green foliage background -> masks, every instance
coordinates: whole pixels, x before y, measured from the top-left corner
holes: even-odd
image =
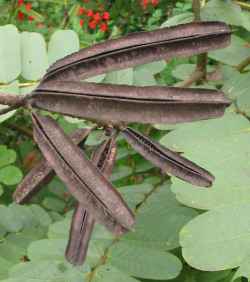
[[[30,136],[32,128],[26,110],[14,111],[0,117],[0,278],[0,282],[117,282],[156,281],[191,282],[213,282],[248,281],[250,277],[250,125],[250,66],[250,5],[246,2],[223,0],[202,1],[201,20],[221,20],[231,25],[233,30],[232,43],[228,48],[208,53],[208,80],[203,82],[199,87],[222,89],[234,102],[223,118],[173,126],[166,125],[134,126],[170,148],[179,152],[213,173],[217,177],[212,189],[201,189],[176,179],[165,176],[133,151],[121,137],[119,141],[119,152],[112,180],[136,214],[137,223],[134,231],[117,240],[102,227],[96,225],[85,266],[74,268],[65,261],[64,254],[72,212],[73,202],[62,183],[56,178],[35,197],[29,205],[19,206],[12,203],[11,195],[18,183],[40,156]],[[98,33],[86,34],[78,28],[73,11],[68,26],[63,30],[59,24],[62,20],[60,13],[65,9],[74,11],[80,1],[32,1],[38,19],[52,22],[51,27],[37,30],[36,25],[20,24],[11,16],[14,12],[10,2],[1,0],[0,50],[0,91],[14,95],[31,92],[50,64],[58,59],[98,40],[136,30],[149,30],[161,26],[170,26],[194,20],[191,2],[162,1],[156,9],[151,9],[146,13],[138,9],[130,11],[126,1],[103,1],[110,9],[112,20],[109,33],[105,35]],[[177,85],[187,80],[195,69],[197,57],[186,59],[175,59],[169,62],[162,61],[92,78],[90,81],[134,85]],[[54,115],[66,132],[71,132],[76,128],[88,126],[88,122],[70,118]],[[87,152],[100,143],[104,136],[96,129],[87,141]],[[54,13],[43,14],[46,8],[54,9]],[[118,6],[120,14],[116,13]],[[242,69],[242,62],[246,63]]]

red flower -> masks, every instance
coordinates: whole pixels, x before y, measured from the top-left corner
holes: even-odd
[[[88,3],[90,1],[88,0],[83,0],[84,3]]]
[[[17,16],[19,21],[23,21],[25,16],[23,12],[19,11],[18,10],[18,15]]]
[[[106,32],[108,29],[108,25],[106,23],[102,23],[100,26],[100,29],[102,32]]]
[[[97,24],[95,20],[90,20],[92,21],[89,21],[88,25],[90,29],[95,29]]]
[[[30,11],[32,7],[32,3],[27,3],[25,6],[26,11],[29,12],[30,12]]]
[[[88,10],[87,15],[89,17],[93,17],[94,13],[92,10]]]
[[[110,19],[110,15],[109,12],[105,11],[103,14],[102,19],[103,17],[103,19],[108,21]]]
[[[24,0],[18,0],[18,5],[19,7],[24,4]]]
[[[80,19],[79,23],[81,27],[83,26],[84,22],[84,20],[82,19]]]
[[[151,2],[153,6],[157,6],[159,4],[159,0],[151,0]]]
[[[98,12],[94,14],[93,19],[97,22],[99,22],[101,19],[100,13]]]
[[[28,16],[28,20],[30,21],[34,21],[35,17],[34,19],[34,16]]]
[[[85,10],[83,7],[79,7],[77,15],[79,16],[84,14]]]

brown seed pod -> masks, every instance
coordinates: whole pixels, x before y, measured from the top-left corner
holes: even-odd
[[[71,193],[81,205],[85,207],[88,212],[99,222],[105,225],[111,232],[116,233],[117,231],[117,224],[119,224],[125,229],[130,230],[134,224],[134,217],[131,211],[123,200],[118,191],[113,188],[111,184],[91,162],[87,158],[83,152],[77,147],[56,123],[52,118],[43,116],[33,113],[32,115],[34,126],[34,137],[40,149],[50,165],[55,171],[58,176],[67,186]]]
[[[27,203],[32,197],[42,189],[42,187],[51,181],[55,174],[53,170],[45,159],[42,159],[25,177],[21,183],[17,187],[13,195],[13,199],[16,203],[21,204]],[[79,144],[85,142],[88,136],[93,129],[94,128],[85,128],[81,129],[78,129],[71,134],[70,137],[75,144]]]
[[[115,39],[83,49],[58,61],[50,67],[43,80],[44,81],[50,78],[63,81],[68,80],[83,79],[103,73],[135,66],[135,65],[147,63],[158,60],[165,59],[169,59],[173,57],[185,57],[202,53],[227,46],[230,42],[230,38],[231,30],[227,25],[221,22],[199,22],[191,23],[170,27],[160,29],[148,32],[133,33],[118,39]]]
[[[45,84],[40,85],[34,92],[33,98],[29,101],[32,107],[60,113],[72,116],[115,123],[124,122],[128,123],[132,122],[147,123],[172,123],[187,122],[218,117],[223,115],[225,108],[230,105],[230,101],[226,98],[222,92],[214,90],[198,89],[191,89],[155,86],[143,87],[120,85],[103,84],[72,82],[60,82],[50,81]]]
[[[86,211],[84,207],[80,204],[78,204],[73,215],[72,219],[69,239],[66,250],[65,254],[66,258],[71,264],[76,265],[82,265],[85,260],[88,248],[89,243],[93,229],[95,221],[92,215]],[[102,172],[105,177],[109,178],[112,172],[113,166],[114,166],[117,149],[115,142],[115,138],[111,138],[101,144],[94,153],[92,157],[92,163]],[[117,225],[117,234],[122,234],[127,231],[123,229],[121,225]]]
[[[214,180],[214,176],[204,169],[200,167],[194,163],[181,156],[177,153],[170,150],[164,147],[157,142],[151,140],[147,137],[135,130],[131,128],[126,128],[121,131],[122,134],[129,144],[145,158],[164,171],[194,185],[205,187],[211,186]]]

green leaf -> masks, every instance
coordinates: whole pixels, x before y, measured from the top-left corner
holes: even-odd
[[[131,185],[127,186],[123,186],[119,188],[119,193],[120,191],[124,199],[128,204],[130,208],[135,209],[138,204],[142,202],[147,194],[153,189],[153,185],[144,183],[143,184]]]
[[[2,226],[7,232],[17,232],[21,230],[23,226],[21,221],[19,220],[20,218],[8,207],[1,205],[0,208],[1,215],[0,222],[0,226],[2,230]]]
[[[207,271],[214,271],[230,269],[241,265],[244,260],[249,258],[250,252],[250,237],[249,232],[250,224],[248,217],[250,210],[249,202],[245,204],[231,204],[227,206],[218,208],[205,213],[197,217],[188,223],[180,232],[180,244],[181,242],[183,256],[188,263],[195,268]]]
[[[249,121],[242,116],[232,113],[227,113],[224,117],[219,119],[196,122],[178,126],[177,129],[166,135],[161,139],[161,143],[166,146],[180,152],[184,152],[185,157],[205,168],[215,175],[216,179],[211,189],[200,188],[184,182],[173,177],[173,184],[171,188],[176,195],[178,200],[186,205],[200,209],[211,209],[221,205],[240,202],[246,202],[250,197],[249,183],[250,179],[249,170],[250,164],[249,153],[250,155],[249,138]]]
[[[172,72],[172,75],[176,78],[180,80],[185,80],[189,78],[191,74],[195,71],[196,65],[194,64],[180,64],[176,66]],[[210,72],[214,70],[214,68],[213,67],[208,65],[207,68],[208,72]],[[200,85],[199,87],[201,87]]]
[[[30,205],[29,207],[33,215],[36,219],[39,225],[46,227],[50,225],[52,221],[49,215],[44,209],[37,205]]]
[[[239,268],[236,272],[232,280],[233,281],[237,280],[236,279],[244,277],[249,279],[250,277],[250,256],[246,257],[245,257],[243,262],[241,264]]]
[[[146,202],[144,196],[143,204],[140,208],[136,218],[135,231],[127,234],[120,239],[129,243],[132,247],[133,245],[156,249],[163,250],[170,250],[179,247],[179,232],[184,225],[191,219],[198,214],[192,209],[181,206],[177,201],[174,194],[170,190],[170,185],[167,183],[157,188]],[[150,193],[152,193],[151,189]]]
[[[239,98],[243,95],[246,96],[249,94],[250,87],[249,83],[250,77],[250,73],[236,73],[231,76],[230,75],[230,79],[227,79],[222,89],[227,95],[229,97],[232,99]]]
[[[129,166],[122,165],[118,165],[114,167],[112,175],[110,179],[112,181],[117,181],[123,178],[127,177],[133,173],[131,172],[133,172],[131,167]]]
[[[8,277],[8,273],[11,266],[21,261],[27,253],[27,248],[31,242],[41,239],[45,237],[47,228],[44,229],[45,225],[40,225],[40,219],[35,216],[39,214],[34,214],[33,211],[38,207],[39,211],[43,209],[35,205],[32,205],[32,208],[28,206],[21,206],[13,204],[8,207],[0,206],[0,211],[1,215],[0,220],[0,224],[1,236],[5,236],[1,238],[0,251],[1,256],[0,259],[0,279],[4,279]],[[44,210],[43,212],[47,214]]]
[[[9,166],[2,168],[0,171],[0,182],[5,184],[6,185],[14,185],[19,183],[22,179],[22,173],[19,168],[18,168],[14,166]]]
[[[22,32],[21,35],[21,44],[22,66],[22,71],[21,73],[23,77],[28,80],[37,80],[41,78],[45,73],[48,66],[48,60],[45,40],[41,34],[33,32]]]
[[[16,152],[14,150],[6,148],[8,147],[4,145],[0,145],[0,168],[6,166],[15,162],[16,158]]]
[[[80,46],[79,40],[78,36],[76,32],[72,30],[57,30],[51,37],[48,46],[48,50],[49,64],[51,64],[58,60],[79,50]]]
[[[246,95],[241,95],[237,100],[237,104],[240,110],[247,115],[250,115],[250,98],[249,91],[248,92]],[[250,88],[246,88],[246,90],[249,90],[249,89]]]
[[[149,86],[156,85],[157,83],[154,77],[154,75],[163,71],[166,66],[166,62],[164,61],[158,61],[160,62],[155,62],[138,66],[134,68],[134,85],[139,86]]]
[[[49,226],[48,237],[50,239],[63,239],[67,238],[68,235],[70,230],[70,225],[71,217],[69,218],[65,218],[62,220],[54,223]]]
[[[64,239],[45,239],[33,242],[32,242],[28,248],[28,256],[32,261],[51,260],[64,261],[64,254],[66,246],[67,241],[66,238]]]
[[[12,81],[18,77],[21,71],[21,66],[20,43],[20,36],[16,27],[12,25],[6,25],[0,27],[0,63],[1,61],[0,68],[0,83],[7,83]]]
[[[85,143],[88,146],[95,146],[101,144],[105,139],[105,133],[104,135],[103,131],[99,130],[96,130],[92,132],[91,133],[88,137]]]
[[[43,200],[42,204],[46,209],[58,212],[63,212],[63,211],[65,207],[65,202],[57,198],[53,197],[47,197]]]
[[[0,257],[0,278],[1,280],[7,278],[8,274],[8,272],[10,268],[12,265],[12,263],[5,259],[6,258]]]
[[[169,18],[169,19],[162,24],[161,27],[167,27],[174,26],[180,24],[188,23],[193,21],[194,15],[193,17],[193,13],[189,12],[184,12],[186,13],[182,13]]]
[[[242,26],[249,31],[250,31],[250,15],[249,11],[243,11],[245,10],[241,11],[242,15]]]
[[[43,209],[36,205],[28,206],[22,206],[15,204],[11,204],[11,205],[7,207],[2,205],[0,208],[1,215],[0,220],[0,225],[2,228],[3,226],[6,231],[11,232],[19,232],[21,229],[40,226],[44,227],[48,227],[47,226],[51,221],[48,215]],[[40,218],[36,216],[41,216]]]
[[[129,68],[127,69],[111,72],[109,72],[106,76],[104,80],[105,83],[120,84],[132,85],[133,83],[133,68]]]
[[[82,282],[83,280],[84,272],[79,269],[73,268],[72,266],[58,262],[51,261],[38,262],[40,263],[33,262],[25,263],[21,263],[13,267],[10,272],[10,279],[14,279],[21,282],[27,281],[52,282],[66,282],[70,281],[75,282]]]
[[[140,281],[136,279],[131,277],[125,273],[124,273],[113,266],[111,265],[104,265],[100,267],[99,266],[97,273],[96,271],[94,278],[91,280],[94,282],[118,282],[116,281],[123,282],[138,282]]]
[[[107,74],[102,74],[97,76],[91,77],[89,78],[84,81],[95,83],[99,83],[103,81],[105,79],[106,75]]]
[[[231,38],[231,42],[230,46],[223,49],[210,52],[209,53],[209,57],[213,59],[228,65],[235,66],[239,64],[245,59],[250,56],[249,55],[249,49],[247,46],[247,41],[246,41],[239,37],[233,34]]]
[[[153,86],[157,84],[155,79],[153,75],[149,69],[145,68],[141,68],[139,69],[135,69],[134,74],[134,83],[132,83],[136,86]]]
[[[243,25],[243,21],[242,12],[240,6],[230,0],[225,1],[217,0],[211,0],[207,2],[207,3],[201,10],[201,14],[202,20],[207,21],[221,21],[226,23],[232,25],[240,26]]]
[[[108,258],[108,262],[123,272],[131,275],[132,276],[144,278],[149,279],[172,279],[178,276],[181,270],[182,265],[179,259],[173,255],[164,251],[145,248],[135,245],[131,246],[128,242],[123,241],[116,244],[111,248],[110,253]]]

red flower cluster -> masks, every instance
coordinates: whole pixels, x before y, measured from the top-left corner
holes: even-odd
[[[108,30],[108,26],[107,22],[110,20],[110,16],[109,12],[106,11],[102,12],[94,11],[90,9],[86,9],[83,7],[79,7],[77,14],[80,18],[81,17],[79,21],[80,26],[83,27],[85,21],[89,29],[94,30],[98,27],[102,32],[106,32]],[[84,0],[84,2],[88,1],[89,0]]]
[[[155,7],[159,4],[159,0],[142,0],[141,3],[142,7],[145,9],[147,9],[148,5],[150,5],[150,4],[154,7]]]
[[[24,3],[24,0],[18,0],[17,4],[18,8],[17,19],[20,21],[24,21],[26,17],[26,14],[22,11],[24,6],[25,11],[26,9],[27,14],[31,11],[32,7],[32,3]],[[33,21],[34,19],[35,18],[31,15],[27,15],[27,17],[29,21]]]

